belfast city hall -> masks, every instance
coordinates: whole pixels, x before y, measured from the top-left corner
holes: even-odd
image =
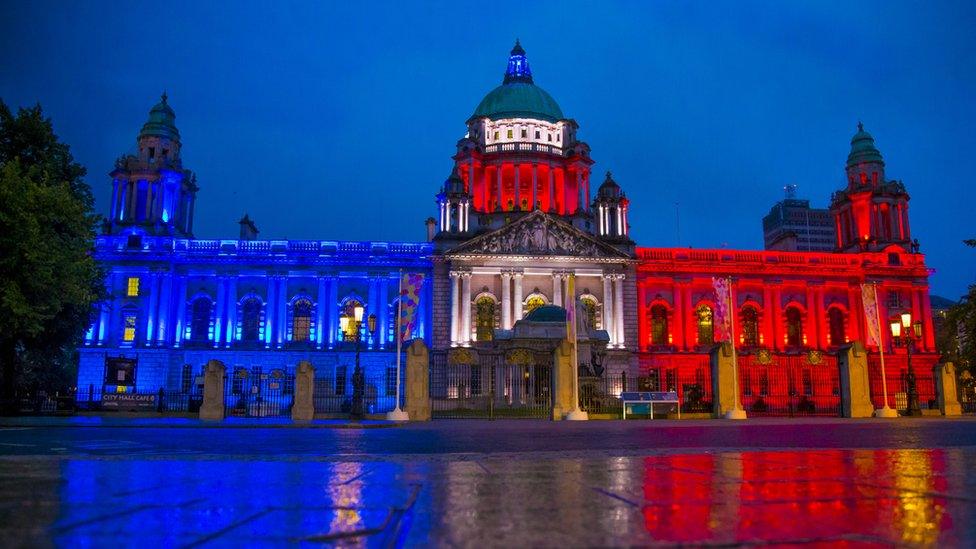
[[[737,359],[740,404],[752,414],[837,414],[839,403],[838,351],[857,341],[867,358],[872,398],[878,406],[883,382],[891,407],[904,409],[908,384],[915,384],[923,409],[935,398],[932,367],[937,363],[926,264],[911,236],[906,185],[886,175],[884,160],[871,135],[859,124],[832,195],[825,227],[830,250],[780,249],[750,250],[641,247],[630,238],[630,222],[644,213],[626,197],[627,182],[597,165],[580,127],[534,79],[524,49],[516,42],[500,85],[487,93],[466,121],[466,131],[453,150],[452,170],[442,185],[431,185],[437,204],[427,221],[425,242],[262,240],[251,218],[240,219],[240,235],[221,239],[194,238],[193,221],[198,182],[181,160],[181,137],[165,94],[138,133],[136,151],[119,158],[110,174],[112,198],[102,234],[95,241],[95,256],[105,266],[108,300],[101,304],[80,351],[77,400],[90,403],[118,394],[157,394],[169,409],[193,411],[207,362],[218,359],[226,366],[228,414],[259,416],[286,413],[299,362],[313,366],[316,414],[348,413],[356,374],[363,372],[367,413],[384,413],[396,406],[398,339],[421,340],[429,353],[429,390],[434,415],[532,415],[551,406],[552,355],[571,327],[577,337],[580,399],[592,414],[610,410],[622,391],[637,390],[677,392],[683,414],[712,411],[712,356],[720,341],[731,340]],[[404,273],[418,281],[408,330],[401,326]],[[914,341],[909,348],[893,327],[905,317]],[[716,280],[728,280],[728,303],[719,302]],[[866,288],[871,288],[872,314],[865,314]],[[731,318],[731,332],[719,327],[719,316]]]

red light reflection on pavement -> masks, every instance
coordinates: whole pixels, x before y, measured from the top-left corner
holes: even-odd
[[[946,512],[949,487],[944,450],[811,450],[787,451],[732,452],[703,455],[665,455],[644,458],[643,520],[651,539],[682,543],[721,543],[757,541],[840,541],[931,545],[940,540],[940,534],[953,528],[950,514]]]

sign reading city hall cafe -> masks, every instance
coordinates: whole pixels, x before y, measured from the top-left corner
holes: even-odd
[[[107,410],[130,411],[155,411],[157,394],[110,393],[105,393],[102,397],[102,409]]]

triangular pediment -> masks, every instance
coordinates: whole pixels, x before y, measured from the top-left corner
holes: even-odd
[[[479,236],[448,251],[447,256],[481,256],[500,255],[542,257],[561,257],[607,259],[630,259],[629,255],[601,241],[569,224],[541,211],[537,210],[532,213],[503,227],[489,233]]]

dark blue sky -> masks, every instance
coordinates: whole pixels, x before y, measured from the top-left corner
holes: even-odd
[[[240,2],[34,2],[0,5],[0,97],[13,106],[40,103],[85,166],[103,213],[111,192],[107,174],[117,156],[133,148],[135,136],[162,90],[167,90],[183,137],[185,165],[197,173],[200,187],[195,226],[198,237],[236,237],[239,218],[246,210],[268,238],[421,240],[424,218],[434,214],[433,196],[449,172],[455,143],[481,97],[499,83],[515,36],[524,44],[536,79],[581,126],[579,136],[591,145],[597,175],[610,168],[632,200],[632,234],[642,246],[762,247],[761,219],[790,182],[817,205],[826,205],[831,192],[844,186],[843,166],[857,121],[863,120],[886,159],[888,177],[904,180],[911,195],[910,222],[933,269],[933,292],[957,298],[975,278],[976,252],[961,245],[962,238],[975,238],[973,175],[976,171],[976,8],[973,3],[632,2],[452,2],[403,7],[401,2],[308,4]],[[680,202],[681,242],[676,239],[674,202]]]

